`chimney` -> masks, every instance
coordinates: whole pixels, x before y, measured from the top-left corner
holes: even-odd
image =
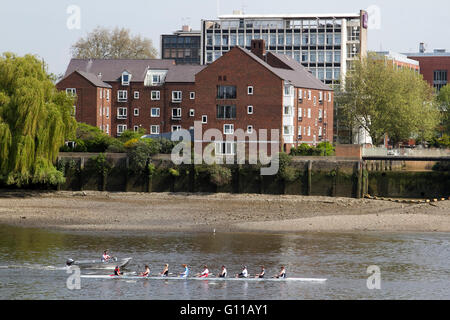
[[[425,53],[425,43],[421,42],[419,48],[419,52],[421,53]]]
[[[182,27],[182,31],[185,32],[190,32],[191,30],[190,26],[188,25],[183,25]]]
[[[251,52],[260,58],[260,59],[265,60],[266,51],[265,46],[265,42],[263,39],[259,39],[257,40],[252,40],[251,43]]]

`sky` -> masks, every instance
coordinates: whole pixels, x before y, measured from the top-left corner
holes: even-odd
[[[415,0],[321,0],[314,1],[294,0],[275,1],[271,0],[169,0],[162,1],[144,0],[18,0],[9,1],[3,0],[0,6],[0,53],[8,51],[19,55],[36,54],[48,64],[50,72],[57,74],[64,73],[70,60],[70,48],[79,38],[84,37],[97,26],[108,27],[124,27],[130,29],[132,34],[137,34],[151,39],[159,52],[161,34],[168,34],[180,29],[183,24],[188,24],[194,29],[200,29],[200,19],[214,19],[218,14],[230,14],[236,9],[248,14],[271,14],[296,13],[305,14],[354,13],[371,8],[372,12],[379,11],[379,16],[368,35],[368,49],[378,51],[417,52],[420,42],[426,43],[428,52],[436,48],[443,48],[450,51],[450,38],[447,33],[450,28],[450,0],[430,0],[426,2]],[[76,11],[71,10],[73,6],[79,9],[79,20]]]

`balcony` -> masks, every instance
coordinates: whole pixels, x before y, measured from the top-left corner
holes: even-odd
[[[298,117],[298,121],[301,122],[303,118],[304,117]]]
[[[127,119],[127,115],[119,115],[118,114],[117,119],[122,120]]]

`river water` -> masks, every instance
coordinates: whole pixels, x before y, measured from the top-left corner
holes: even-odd
[[[0,226],[0,299],[141,299],[186,300],[245,300],[353,299],[450,299],[450,233],[349,233],[331,234],[311,233],[295,234],[187,233],[82,233],[51,231],[4,226]],[[80,259],[99,259],[104,249],[109,249],[112,255],[119,257],[134,257],[127,271],[131,272],[143,269],[144,264],[149,264],[152,274],[160,272],[166,262],[170,264],[170,272],[177,273],[182,271],[181,263],[190,264],[192,273],[200,272],[203,264],[208,264],[211,272],[218,272],[223,263],[227,266],[229,274],[238,273],[244,263],[251,274],[259,271],[259,266],[265,265],[267,275],[274,275],[281,265],[285,265],[289,277],[328,278],[325,284],[290,282],[258,282],[232,281],[228,282],[198,281],[81,279],[81,290],[69,290],[66,283],[69,276],[65,263],[67,258]],[[367,268],[373,264],[380,268],[380,289],[369,290],[367,286]],[[108,271],[82,270],[82,274],[110,274]]]

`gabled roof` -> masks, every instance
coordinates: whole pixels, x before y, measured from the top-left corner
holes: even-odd
[[[330,91],[334,91],[330,87],[312,75],[308,70],[295,60],[285,55],[280,54],[276,53],[267,53],[271,54],[288,66],[291,69],[285,69],[273,67],[253,53],[245,49],[240,47],[236,47],[256,61],[265,67],[277,76],[283,80],[291,82],[295,87],[302,88],[321,90]]]
[[[119,80],[124,70],[126,70],[132,74],[131,82],[143,82],[145,78],[148,69],[159,70],[168,70],[171,66],[175,65],[175,60],[149,59],[72,59],[70,62],[65,74],[65,77],[76,71],[80,71],[96,75],[100,73],[102,74],[102,81],[114,82]]]
[[[104,82],[100,79],[99,79],[97,75],[91,73],[87,73],[82,71],[77,71],[73,71],[79,74],[95,86],[97,87],[106,88],[112,88],[110,85]]]
[[[170,68],[166,76],[165,81],[166,82],[171,82],[178,83],[183,82],[194,83],[195,81],[195,75],[206,67],[205,65],[175,65]]]

